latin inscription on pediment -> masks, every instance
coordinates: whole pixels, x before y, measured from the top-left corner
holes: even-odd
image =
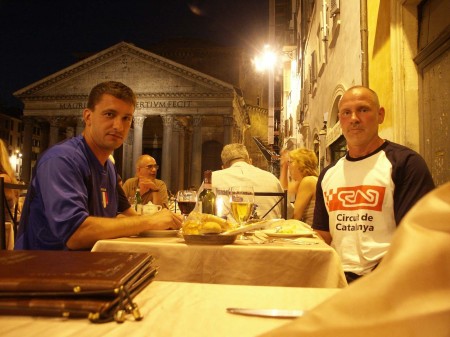
[[[138,101],[136,105],[137,110],[141,109],[156,108],[186,108],[191,107],[192,101],[188,100],[189,101],[183,100],[170,100],[166,101]],[[86,102],[76,102],[72,103],[59,103],[59,109],[63,110],[76,109],[84,109],[88,106]]]

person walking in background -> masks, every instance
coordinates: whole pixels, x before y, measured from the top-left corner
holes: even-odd
[[[306,223],[312,226],[315,203],[316,188],[318,177],[318,160],[313,150],[302,148],[289,151],[284,151],[281,156],[280,169],[280,181],[283,188],[288,190],[289,195],[295,195],[294,209],[292,218]]]
[[[367,87],[355,86],[345,92],[338,105],[340,126],[347,143],[347,152],[345,156],[321,171],[317,186],[313,227],[320,236],[336,250],[341,259],[348,283],[371,272],[378,264],[388,250],[395,231],[402,218],[419,199],[435,187],[426,163],[419,154],[406,147],[381,138],[378,133],[379,125],[383,123],[386,111],[380,106],[377,94]]]
[[[69,139],[52,147],[45,152],[35,165],[35,173],[29,187],[22,214],[15,249],[46,250],[80,250],[91,249],[98,240],[135,235],[146,230],[155,229],[181,228],[181,218],[168,210],[162,210],[154,215],[138,215],[130,205],[122,189],[118,184],[117,172],[112,161],[108,159],[112,152],[123,144],[130,129],[136,104],[136,96],[129,87],[120,82],[108,81],[97,85],[90,91],[87,108],[82,111],[85,127],[81,135]]]
[[[136,167],[136,176],[132,178],[127,179],[123,185],[123,190],[128,198],[134,197],[137,189],[139,186],[142,199],[144,205],[150,202],[157,205],[166,206],[168,205],[168,193],[166,184],[163,181],[156,178],[157,171],[159,168],[154,158],[149,155],[145,154],[137,158]]]

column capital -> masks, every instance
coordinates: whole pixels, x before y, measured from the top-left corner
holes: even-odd
[[[142,115],[136,115],[133,117],[134,127],[138,127],[143,128],[144,122],[146,118],[146,116]]]
[[[161,115],[162,120],[163,122],[163,126],[166,127],[172,127],[173,125],[174,117],[171,115]]]
[[[223,115],[224,126],[233,126],[234,124],[234,119],[232,115]]]
[[[63,121],[64,122],[66,119],[66,117],[60,116],[49,117],[49,122],[50,126],[55,127],[59,127]]]
[[[83,115],[79,116],[76,116],[75,119],[77,126],[84,126],[84,119]]]
[[[184,132],[185,128],[183,124],[184,123],[182,123],[176,119],[175,119],[173,123],[174,131],[177,132]]]
[[[192,126],[195,127],[200,127],[201,125],[203,116],[195,115],[193,116],[192,117]]]

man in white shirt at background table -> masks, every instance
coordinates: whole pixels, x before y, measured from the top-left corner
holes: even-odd
[[[255,192],[267,192],[282,193],[284,191],[277,177],[271,173],[254,166],[253,165],[245,145],[237,143],[225,145],[221,153],[222,166],[222,170],[212,172],[212,187],[216,192],[216,199],[227,193],[230,188],[234,186],[253,186]],[[281,197],[276,196],[257,196],[254,201],[257,205],[257,215],[262,218]],[[264,219],[282,218],[281,206],[281,202],[264,217]],[[223,208],[220,215],[229,215],[231,218],[229,201],[226,196],[223,200]]]

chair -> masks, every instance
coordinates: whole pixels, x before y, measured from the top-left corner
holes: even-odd
[[[13,225],[13,235],[15,236],[17,232],[18,224],[18,219],[19,205],[18,207],[20,197],[25,196],[29,185],[23,184],[4,183],[4,177],[0,177],[0,196],[3,201],[0,204],[0,249],[5,250],[7,245],[6,238],[6,214],[9,214]],[[5,189],[14,189],[20,191],[18,200],[14,208],[14,213],[8,206],[5,194]]]
[[[276,203],[260,218],[263,219],[281,202],[282,202],[282,217],[287,220],[287,207],[288,203],[287,190],[284,190],[284,192],[254,192],[254,196],[276,196],[280,197]]]

